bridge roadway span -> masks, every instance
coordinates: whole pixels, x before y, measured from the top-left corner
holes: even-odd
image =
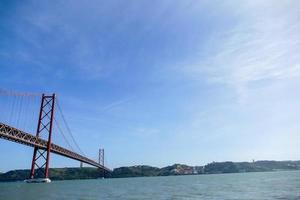
[[[49,143],[45,140],[24,132],[22,131],[0,122],[0,138],[1,138],[18,143],[29,146],[33,147],[37,147],[41,149],[47,149],[47,143]],[[76,160],[80,161],[87,164],[91,165],[109,172],[111,172],[111,170],[100,164],[88,158],[76,153],[52,143],[50,151],[53,153],[67,157]]]

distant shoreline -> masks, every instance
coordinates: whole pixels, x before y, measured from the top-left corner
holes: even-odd
[[[182,164],[174,164],[174,165],[161,168],[144,165],[140,165],[116,168],[110,173],[105,174],[100,170],[96,168],[89,167],[79,168],[50,168],[50,180],[64,180],[87,179],[96,179],[101,178],[104,176],[107,178],[118,178],[162,176],[183,175],[217,174],[235,173],[256,172],[288,171],[295,170],[300,170],[300,161],[273,161],[263,160],[265,161],[247,162],[213,162],[203,166],[190,166]],[[28,178],[29,173],[29,169],[25,169],[21,170],[15,170],[9,171],[5,173],[0,173],[0,182],[22,181]]]

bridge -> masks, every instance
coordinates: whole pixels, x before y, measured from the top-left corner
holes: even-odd
[[[50,154],[52,153],[85,163],[98,168],[105,172],[111,172],[111,170],[104,166],[104,150],[100,151],[98,155],[102,155],[102,158],[99,157],[99,163],[85,156],[76,141],[58,103],[57,102],[57,98],[55,94],[49,95],[41,94],[21,93],[11,92],[6,90],[0,89],[0,97],[14,97],[13,101],[8,98],[0,103],[7,104],[0,107],[0,113],[9,113],[9,116],[3,117],[0,119],[8,123],[0,122],[0,138],[13,142],[31,147],[33,148],[33,153],[30,173],[27,182],[49,182],[49,172]],[[14,125],[20,127],[21,117],[22,114],[26,113],[24,107],[24,99],[29,98],[36,98],[36,96],[40,98],[37,127],[35,135],[15,127]],[[66,130],[70,135],[73,142],[79,151],[76,152],[66,137],[63,130],[54,113],[55,107],[57,107],[60,112],[62,120],[66,128]],[[61,134],[65,140],[68,148],[55,144],[52,141],[54,124],[56,124],[57,132]],[[17,119],[13,122],[14,112]],[[28,113],[24,115],[28,117]]]

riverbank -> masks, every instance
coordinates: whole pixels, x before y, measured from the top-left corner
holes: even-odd
[[[143,165],[139,165],[126,167],[122,167],[116,168],[109,174],[102,171],[98,169],[90,167],[78,168],[51,168],[49,173],[51,180],[62,180],[85,179],[94,179],[101,178],[104,176],[107,178],[115,178],[136,177],[159,176],[184,175],[212,174],[231,173],[256,172],[278,171],[287,170],[300,170],[300,161],[258,161],[254,162],[213,162],[203,166],[191,166],[180,164],[176,164],[169,166],[161,168]],[[0,174],[0,182],[13,181],[22,181],[28,178],[29,172],[28,168],[23,170],[14,170],[4,173]]]

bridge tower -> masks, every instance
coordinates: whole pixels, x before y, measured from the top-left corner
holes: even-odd
[[[104,165],[104,149],[99,149],[99,165],[100,163],[103,167]]]
[[[53,94],[48,96],[44,94],[42,96],[40,110],[39,114],[37,130],[36,134],[36,138],[40,138],[46,140],[47,142],[47,147],[46,149],[37,147],[34,148],[31,167],[30,176],[27,182],[50,182],[49,175],[49,165],[51,145],[52,130],[54,117],[54,109],[56,96]]]
[[[104,150],[105,149],[101,148],[99,150],[99,164],[103,166],[104,166]],[[102,169],[102,173],[103,179],[105,176],[105,171],[106,170]]]

